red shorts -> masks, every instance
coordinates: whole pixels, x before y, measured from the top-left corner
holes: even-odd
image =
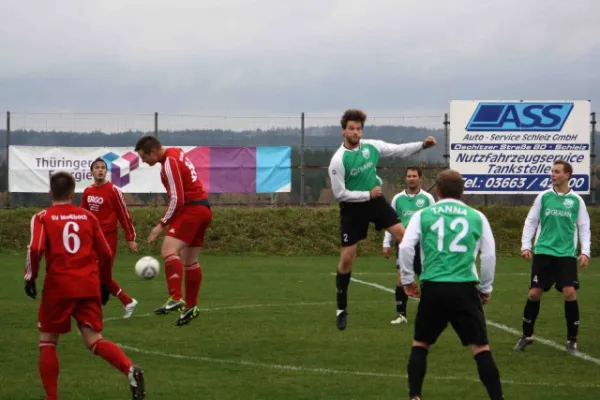
[[[71,331],[71,316],[75,319],[79,326],[86,325],[98,332],[101,332],[103,327],[103,317],[100,297],[91,297],[89,298],[70,298],[48,299],[42,298],[39,309],[38,316],[38,328],[40,332],[46,333],[63,334]]]
[[[182,241],[191,247],[203,247],[205,233],[212,219],[212,210],[204,205],[186,205],[167,228],[166,236],[173,237]]]

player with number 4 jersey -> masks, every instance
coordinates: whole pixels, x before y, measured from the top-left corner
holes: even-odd
[[[202,270],[197,260],[204,241],[205,233],[212,220],[212,213],[207,194],[192,162],[181,148],[164,148],[155,136],[143,136],[137,143],[135,149],[144,162],[151,166],[161,163],[161,181],[166,189],[169,200],[167,208],[159,223],[153,228],[148,238],[149,243],[153,243],[166,226],[167,232],[161,250],[161,255],[164,261],[169,298],[164,305],[156,309],[155,313],[160,315],[175,311],[182,311],[174,325],[183,326],[199,315],[198,297],[202,280]],[[182,300],[182,279],[185,271],[185,301]]]
[[[42,257],[46,256],[46,271],[38,316],[38,328],[40,333],[39,352],[39,369],[41,380],[46,392],[46,400],[58,400],[59,361],[56,348],[60,335],[71,331],[71,318],[75,319],[86,347],[94,354],[102,358],[128,377],[133,400],[145,399],[145,388],[142,370],[134,365],[118,345],[102,337],[103,322],[101,285],[108,285],[112,280],[112,268],[113,256],[97,218],[89,211],[72,204],[76,182],[70,173],[59,172],[50,177],[52,206],[32,217],[31,224],[31,240],[28,248],[25,275],[25,293],[34,300],[37,296],[36,282]]]
[[[567,327],[566,351],[572,354],[577,352],[577,342],[580,323],[578,302],[576,292],[580,287],[577,262],[578,258],[581,268],[587,268],[591,252],[591,239],[590,220],[585,203],[581,197],[570,189],[569,184],[573,171],[572,165],[562,159],[554,162],[551,172],[552,189],[540,193],[536,198],[528,214],[523,228],[521,252],[522,257],[531,261],[531,272],[529,290],[523,313],[522,335],[515,346],[515,351],[521,351],[534,342],[534,329],[536,320],[539,314],[542,294],[553,286],[563,294],[565,318]],[[581,243],[581,250],[578,257],[578,235]]]

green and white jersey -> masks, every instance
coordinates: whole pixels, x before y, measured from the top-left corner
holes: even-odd
[[[536,198],[525,221],[522,237],[521,251],[532,250],[534,254],[541,254],[559,257],[577,257],[578,235],[581,242],[581,253],[590,257],[591,235],[589,215],[584,200],[577,194],[572,191],[564,194],[557,193],[553,188],[539,194]],[[535,241],[532,249],[532,242],[535,234]]]
[[[392,199],[391,204],[400,219],[403,226],[407,227],[410,220],[414,213],[435,203],[435,200],[431,194],[426,191],[422,190],[415,194],[410,194],[405,190],[395,195]],[[387,230],[385,232],[383,243],[383,247],[391,247],[392,235]]]
[[[492,293],[496,260],[495,249],[495,240],[487,218],[480,212],[455,199],[444,199],[431,206],[414,214],[409,223],[400,246],[400,261],[402,268],[402,283],[405,285],[414,282],[414,269],[413,265],[415,246],[419,241],[423,267],[419,280],[424,281],[457,283],[468,282],[480,283],[480,291],[487,294]],[[481,280],[477,272],[476,259],[479,252],[481,263]]]
[[[376,168],[380,159],[392,156],[410,156],[423,148],[423,142],[418,142],[402,144],[392,144],[380,140],[362,139],[359,146],[352,150],[345,148],[343,144],[334,154],[329,165],[329,175],[331,182],[333,194],[338,202],[365,202],[370,200],[370,192],[374,187],[382,185],[383,182],[376,172]]]

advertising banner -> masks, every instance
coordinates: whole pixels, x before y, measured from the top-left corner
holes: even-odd
[[[160,180],[160,164],[150,167],[142,162],[138,155],[130,148],[110,147],[52,147],[30,146],[9,146],[9,192],[47,193],[49,189],[49,178],[54,172],[65,171],[72,173],[76,181],[76,192],[80,193],[86,187],[94,183],[90,168],[94,159],[101,156],[106,162],[109,170],[108,179],[126,193],[167,193]],[[291,191],[291,147],[227,147],[181,146],[192,162],[207,191],[213,193],[270,193]]]
[[[576,193],[590,194],[590,156],[591,152],[590,119],[591,105],[589,101],[562,101],[451,101],[450,106],[450,168],[458,170],[465,179],[465,193],[494,194],[537,194],[552,187],[550,174],[554,160],[568,161],[573,167],[573,175],[569,185]]]

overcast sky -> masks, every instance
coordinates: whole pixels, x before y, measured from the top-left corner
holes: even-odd
[[[592,108],[600,111],[600,1],[596,0],[436,0],[90,0],[3,0],[0,4],[0,110],[19,112],[78,112],[159,113],[210,115],[296,116],[303,111],[310,115],[339,116],[345,108],[360,107],[372,115],[415,116],[444,115],[451,99],[592,99]]]

